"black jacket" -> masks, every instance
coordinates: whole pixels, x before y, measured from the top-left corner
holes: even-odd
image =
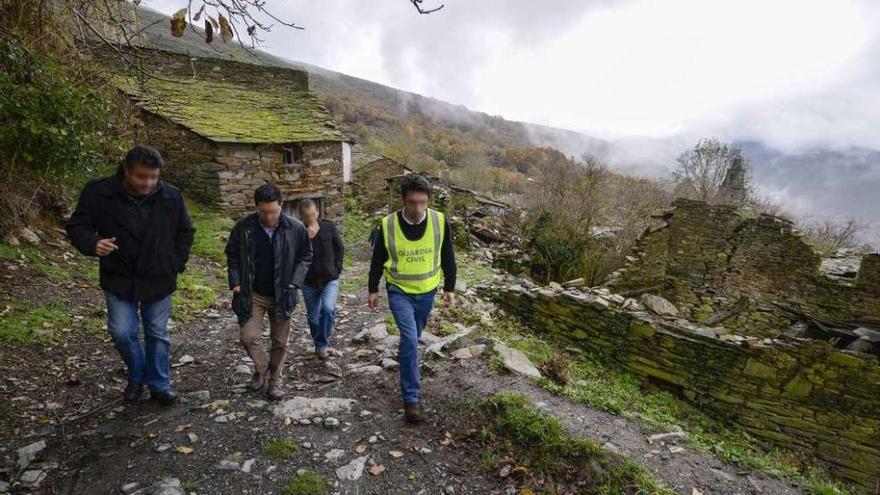
[[[184,271],[191,249],[195,232],[182,196],[178,189],[160,180],[154,193],[139,206],[134,205],[123,187],[123,172],[121,166],[116,175],[91,181],[82,191],[75,210],[66,226],[69,239],[80,252],[89,256],[96,256],[95,247],[98,240],[115,237],[119,249],[100,258],[100,288],[125,300],[149,302],[164,298],[175,291],[177,274]]]
[[[344,249],[342,240],[338,229],[332,221],[320,219],[319,223],[320,229],[316,235],[311,241],[313,252],[313,258],[311,266],[304,281],[309,285],[322,286],[328,282],[337,279],[341,273],[343,268]]]
[[[297,288],[303,284],[312,259],[311,245],[306,228],[300,221],[282,214],[274,234],[275,319],[288,320],[297,302]],[[261,227],[258,213],[253,213],[236,223],[231,233],[225,250],[228,267],[228,279],[230,288],[240,285],[240,292],[233,295],[232,308],[241,326],[251,317],[254,274],[255,235]]]

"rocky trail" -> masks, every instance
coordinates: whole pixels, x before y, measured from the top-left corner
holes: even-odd
[[[245,390],[252,368],[238,342],[238,328],[222,297],[190,323],[172,328],[172,382],[183,399],[168,409],[146,400],[127,405],[118,400],[125,383],[122,365],[106,336],[90,335],[45,352],[27,351],[15,356],[3,351],[3,431],[0,440],[0,493],[106,494],[220,494],[309,493],[282,490],[298,478],[302,487],[316,477],[328,481],[330,493],[385,494],[523,494],[514,476],[500,476],[496,469],[488,468],[478,446],[462,437],[464,432],[480,428],[480,418],[462,412],[467,405],[502,390],[516,390],[526,395],[536,406],[559,418],[570,433],[585,436],[642,464],[668,487],[681,494],[788,494],[801,492],[783,481],[723,463],[711,455],[693,451],[676,431],[661,436],[644,434],[639,422],[579,405],[547,392],[523,374],[497,373],[487,363],[488,350],[478,344],[453,350],[454,338],[424,335],[423,397],[432,421],[417,427],[403,424],[396,366],[397,335],[388,335],[387,309],[375,312],[366,309],[366,291],[341,293],[334,343],[336,354],[327,365],[314,358],[301,304],[295,313],[285,377],[286,400],[269,404],[263,395]],[[81,287],[74,295],[81,302],[76,310],[101,318],[100,291]],[[508,366],[529,375],[537,371],[515,351],[506,357]],[[41,297],[40,277],[34,274],[22,290],[37,300]],[[366,263],[354,262],[343,277],[362,281]],[[27,268],[20,264],[13,275],[20,277]],[[469,305],[480,305],[471,295],[464,295]],[[9,276],[12,263],[6,263],[3,274]],[[428,330],[438,330],[436,320]]]

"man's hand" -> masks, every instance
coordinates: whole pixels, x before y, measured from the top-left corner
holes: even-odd
[[[368,307],[373,310],[378,310],[379,308],[379,294],[380,293],[376,292],[374,293],[370,293],[368,296]]]
[[[449,292],[445,291],[443,291],[442,296],[443,301],[447,304],[450,305],[454,305],[455,303],[455,296],[454,292],[450,291]]]
[[[233,293],[240,293],[240,285],[237,285],[233,287],[232,290]]]
[[[101,239],[96,243],[95,248],[95,252],[97,256],[102,257],[107,255],[118,249],[118,247],[115,243],[115,237],[107,239]]]

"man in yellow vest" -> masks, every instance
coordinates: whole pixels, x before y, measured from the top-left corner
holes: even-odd
[[[443,300],[449,304],[454,304],[456,268],[451,231],[443,213],[428,208],[432,188],[426,178],[417,174],[409,174],[402,182],[400,191],[404,208],[382,219],[379,238],[374,246],[368,284],[368,306],[375,311],[379,306],[379,282],[383,273],[387,282],[388,304],[400,333],[398,356],[402,397],[404,402],[404,419],[409,423],[422,423],[426,418],[421,407],[418,344],[423,329],[427,323],[441,279],[441,270],[443,278]]]

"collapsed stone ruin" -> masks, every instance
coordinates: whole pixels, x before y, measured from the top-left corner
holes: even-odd
[[[510,276],[477,288],[480,293],[533,327],[617,363],[639,377],[667,388],[719,419],[736,423],[759,440],[805,452],[828,465],[833,474],[872,489],[880,480],[880,313],[880,255],[844,253],[830,260],[822,260],[789,221],[769,215],[746,215],[733,206],[720,206],[680,199],[668,210],[654,217],[655,224],[644,233],[624,268],[615,273],[605,288],[585,288],[580,281],[539,286],[527,279]]]
[[[712,206],[701,202],[678,199],[669,210],[654,216],[655,224],[637,242],[635,252],[625,267],[614,274],[608,285],[613,291],[627,295],[654,294],[668,299],[685,319],[711,327],[720,326],[722,332],[734,332],[751,336],[772,337],[783,335],[828,340],[838,347],[880,355],[880,253],[857,255],[850,252],[824,261],[803,238],[790,221],[770,215],[747,216],[732,206]]]

